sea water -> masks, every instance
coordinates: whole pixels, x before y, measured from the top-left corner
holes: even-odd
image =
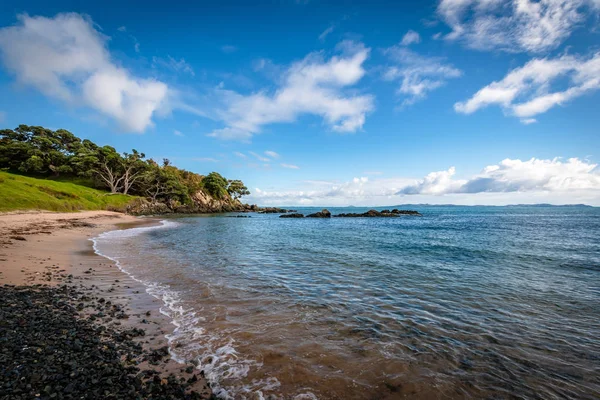
[[[118,262],[120,268],[145,284],[149,293],[164,301],[163,311],[177,327],[168,339],[173,357],[183,362],[196,360],[220,398],[244,399],[277,398],[287,399],[504,398],[544,399],[565,398],[600,398],[600,209],[588,207],[493,207],[413,206],[423,217],[300,219],[281,219],[275,214],[246,214],[249,218],[232,218],[228,215],[209,215],[169,218],[159,227],[108,232],[95,239],[96,251]],[[332,213],[367,211],[360,208],[329,208]],[[298,209],[306,214],[318,209]]]

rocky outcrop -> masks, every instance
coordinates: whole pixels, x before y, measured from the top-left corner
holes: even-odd
[[[290,213],[288,214],[284,214],[280,215],[280,218],[304,218],[304,215],[300,213]]]
[[[271,214],[273,213],[282,214],[290,212],[296,212],[296,210],[289,210],[281,208],[273,207],[266,207],[264,208],[258,208],[256,211],[259,213]]]
[[[165,203],[157,202],[151,202],[143,198],[138,198],[126,206],[126,213],[134,215],[150,215],[163,214],[174,213]]]
[[[307,218],[331,218],[331,214],[327,209],[323,209],[322,211],[315,213],[307,215]]]
[[[343,213],[334,216],[336,217],[341,217],[345,218],[352,217],[396,217],[403,215],[422,216],[419,212],[412,210],[401,210],[395,209],[391,211],[387,210],[380,211],[374,210],[370,210],[364,213]]]

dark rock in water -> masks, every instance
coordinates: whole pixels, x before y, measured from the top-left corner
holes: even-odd
[[[304,215],[300,213],[290,213],[288,214],[284,214],[280,215],[280,218],[304,218]]]
[[[322,211],[315,213],[307,215],[307,218],[331,218],[331,214],[327,209],[323,209]]]
[[[258,209],[257,212],[260,213],[268,214],[277,213],[281,214],[286,213],[288,212],[288,210],[281,208],[273,207],[265,207],[267,208]],[[289,212],[293,212],[295,210],[289,210],[290,211]]]
[[[376,210],[370,210],[364,213],[343,213],[334,216],[336,217],[347,217],[345,218],[352,217],[399,217],[400,215],[404,215],[423,216],[419,212],[411,210],[401,210],[395,209],[391,211],[388,210],[384,210],[380,212]]]
[[[10,236],[10,238],[14,240],[24,241],[28,240],[25,237],[21,236]]]

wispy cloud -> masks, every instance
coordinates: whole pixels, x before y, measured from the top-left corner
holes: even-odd
[[[270,162],[271,160],[269,158],[261,156],[261,155],[255,152],[251,151],[248,153],[250,154],[259,160],[265,162]]]
[[[421,38],[418,32],[411,30],[409,30],[404,36],[401,41],[401,45],[404,46],[408,46],[412,44],[420,43],[421,42]]]
[[[153,67],[162,67],[170,70],[177,73],[185,73],[195,77],[195,72],[189,63],[188,63],[182,58],[178,60],[169,55],[165,60],[165,58],[157,57],[152,57]]]
[[[208,157],[198,157],[196,158],[192,158],[193,161],[202,162],[207,162],[216,163],[220,161],[214,158]]]
[[[276,159],[280,158],[280,155],[277,153],[276,152],[267,150],[267,151],[264,152],[264,154],[271,158]]]
[[[325,60],[322,53],[311,53],[302,60],[291,65],[284,74],[280,87],[273,92],[265,90],[249,95],[242,95],[231,90],[217,89],[216,95],[224,106],[215,110],[215,114],[226,123],[226,127],[211,132],[209,136],[225,139],[248,140],[255,134],[260,133],[263,126],[274,123],[293,122],[299,115],[310,114],[322,116],[335,132],[354,132],[363,127],[367,114],[374,109],[373,96],[347,93],[345,89],[358,83],[365,73],[363,65],[369,54],[369,50],[360,43],[346,41],[339,44],[337,48],[340,54]]]
[[[292,164],[280,163],[281,167],[289,169],[301,169],[297,166]]]
[[[237,51],[237,47],[232,45],[225,45],[221,47],[221,51],[226,54],[230,54],[235,52]]]
[[[586,12],[586,8],[600,8],[600,3],[596,0],[543,0],[539,1],[527,0],[441,0],[438,7],[437,11],[440,16],[452,30],[445,38],[452,40],[461,40],[469,47],[481,50],[499,49],[510,52],[540,52],[554,49],[570,36],[573,30],[589,16]]]
[[[237,151],[233,153],[235,155],[240,158],[245,159],[248,157],[244,154],[240,152]]]
[[[386,68],[384,72],[383,79],[390,81],[400,81],[400,86],[397,91],[403,98],[402,106],[412,105],[418,101],[425,99],[430,92],[445,85],[449,79],[459,78],[463,72],[447,62],[443,58],[423,56],[403,46],[399,45],[385,49],[384,52],[395,64]]]
[[[335,26],[333,25],[331,25],[322,32],[318,37],[321,42],[324,42],[327,36],[333,32],[335,28]]]
[[[106,47],[107,37],[96,30],[93,22],[89,17],[75,13],[57,14],[54,18],[19,15],[16,25],[0,29],[0,49],[4,64],[16,77],[20,83],[34,87],[46,95],[74,105],[85,104],[98,112],[116,120],[123,130],[133,132],[142,132],[148,127],[153,125],[152,116],[168,113],[168,87],[165,83],[152,79],[145,79],[134,76],[130,71],[113,63]]]
[[[563,105],[576,98],[593,91],[600,90],[600,52],[588,58],[581,58],[569,55],[565,55],[558,58],[533,59],[523,66],[515,69],[510,72],[500,81],[493,82],[481,89],[466,101],[456,103],[454,107],[457,112],[470,114],[490,105],[497,105],[502,107],[507,114],[521,118],[524,123],[531,123],[536,121],[531,117],[541,114],[558,105]],[[563,89],[552,91],[553,83]]]
[[[177,136],[183,137],[184,135],[181,131],[177,130],[174,130],[174,135]]]

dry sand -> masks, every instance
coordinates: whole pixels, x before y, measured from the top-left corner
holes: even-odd
[[[0,214],[0,284],[23,285],[43,284],[48,285],[66,284],[76,285],[79,289],[88,291],[93,296],[122,306],[128,317],[123,319],[105,318],[102,323],[111,327],[128,329],[134,327],[144,329],[147,334],[140,340],[146,349],[156,349],[168,345],[166,336],[175,328],[166,317],[159,312],[162,302],[146,293],[143,286],[118,269],[112,261],[95,254],[90,239],[106,231],[117,229],[125,229],[142,225],[158,224],[158,220],[151,218],[140,218],[110,211],[88,211],[73,213],[32,212]],[[174,373],[187,379],[192,375],[184,371],[187,366],[175,362],[168,357],[159,369],[166,374]],[[194,385],[195,390],[209,397],[211,392],[203,378]]]

